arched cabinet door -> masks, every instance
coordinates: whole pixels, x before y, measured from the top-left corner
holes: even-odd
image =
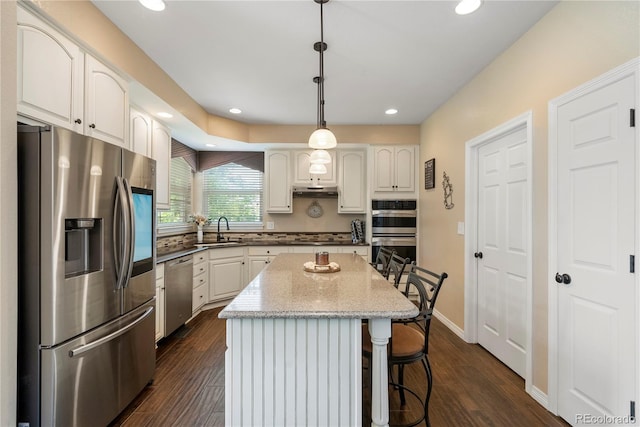
[[[84,129],[83,93],[84,71],[84,55],[78,46],[53,28],[22,8],[17,7],[17,110],[19,114],[31,118],[82,133]]]
[[[292,213],[292,197],[290,163],[290,151],[267,151],[265,154],[265,188],[266,212],[288,213]]]
[[[85,134],[123,147],[128,147],[129,104],[128,91],[128,83],[122,78],[92,56],[86,54],[85,79]]]

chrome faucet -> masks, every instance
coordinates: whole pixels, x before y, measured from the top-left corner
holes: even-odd
[[[218,218],[217,225],[217,242],[219,242],[223,241],[223,236],[220,232],[220,222],[223,218],[226,223],[226,226],[227,230],[230,230],[228,220],[226,217],[222,216]]]

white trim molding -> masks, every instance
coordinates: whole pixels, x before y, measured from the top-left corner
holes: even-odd
[[[442,323],[456,335],[461,339],[466,341],[464,336],[465,334],[464,330],[457,325],[452,321],[445,316],[440,312],[438,310],[434,309],[433,313],[433,317],[437,319]]]
[[[532,245],[533,203],[532,174],[533,154],[533,114],[530,110],[466,142],[465,153],[465,225],[466,223],[464,262],[465,280],[465,317],[464,340],[470,343],[478,343],[478,326],[477,322],[478,310],[477,274],[476,261],[473,255],[477,248],[478,196],[477,192],[478,160],[478,152],[481,147],[506,134],[520,128],[526,128],[526,149],[528,166],[527,175],[527,193],[528,217],[526,234],[527,238],[527,272],[526,295],[526,349],[525,390],[532,395],[533,367],[532,361],[533,353],[533,287],[532,281],[533,271],[532,259],[533,255]]]

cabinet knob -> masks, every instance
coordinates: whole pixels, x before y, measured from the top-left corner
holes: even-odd
[[[82,120],[81,119],[77,119],[76,118],[75,123],[80,124],[82,123]]]
[[[92,123],[92,124],[89,125],[90,128],[95,129],[96,125]]]

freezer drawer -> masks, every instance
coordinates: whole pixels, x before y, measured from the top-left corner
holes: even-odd
[[[155,316],[155,298],[143,306],[106,325],[78,338],[51,349],[42,350],[42,378],[40,403],[41,407],[41,426],[87,426],[106,425],[115,418],[152,379],[155,368],[155,344],[154,340]]]

